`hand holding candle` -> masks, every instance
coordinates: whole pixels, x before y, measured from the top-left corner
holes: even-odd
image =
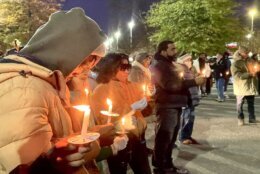
[[[122,120],[122,131],[125,135],[125,117],[123,117]]]
[[[254,66],[254,72],[258,72],[258,65],[256,63]]]
[[[206,70],[204,70],[206,69],[202,70],[202,74],[205,78],[206,76]]]

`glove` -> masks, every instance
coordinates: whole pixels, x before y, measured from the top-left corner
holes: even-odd
[[[204,78],[206,77],[200,76],[199,76],[195,78],[195,81],[197,85],[201,85],[204,84],[206,79]]]
[[[68,167],[78,167],[83,166],[81,165],[85,163],[85,159],[84,158],[86,154],[87,153],[91,151],[91,147],[89,145],[87,146],[82,146],[78,147],[74,145],[70,144],[68,144],[66,139],[62,139],[55,144],[55,147],[48,151],[48,153],[46,154],[48,158],[49,159],[60,169]]]
[[[117,151],[120,151],[126,148],[128,141],[129,140],[127,136],[125,135],[121,136],[117,136],[114,140],[112,145],[111,146],[114,156],[115,155],[119,152]]]
[[[144,98],[132,104],[131,107],[133,110],[142,110],[147,106],[147,102],[146,98]]]
[[[137,120],[135,116],[125,116],[126,122],[124,126],[124,129],[128,131],[135,129],[137,124]]]

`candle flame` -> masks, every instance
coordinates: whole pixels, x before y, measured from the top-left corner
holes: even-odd
[[[144,92],[145,90],[146,92],[146,85],[144,85],[142,87]]]
[[[85,87],[85,92],[88,97],[89,92],[90,91],[86,88]]]
[[[184,73],[182,71],[180,74],[180,77],[183,77],[184,75]]]
[[[229,75],[229,72],[227,70],[226,75]]]
[[[206,72],[205,68],[202,72],[202,73],[204,76]]]
[[[77,106],[73,106],[73,108],[77,109],[77,110],[86,112],[86,111],[90,110],[90,106],[88,105],[75,105]]]
[[[112,104],[112,102],[108,97],[106,101],[109,106],[113,105]]]

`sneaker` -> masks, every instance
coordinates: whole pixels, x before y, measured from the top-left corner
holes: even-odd
[[[224,95],[226,99],[229,99],[230,98],[229,95],[226,94]]]
[[[255,119],[249,119],[249,123],[259,123],[259,121]]]
[[[193,143],[191,139],[186,139],[180,142],[183,144],[186,145],[194,144]]]
[[[154,168],[153,170],[154,174],[190,174],[190,173],[187,169],[174,167],[175,168],[169,168],[161,170],[158,168]]]
[[[176,168],[176,174],[190,174],[190,173],[187,169],[183,168]]]
[[[224,102],[226,100],[218,98],[215,100],[219,102]]]
[[[238,126],[243,126],[244,124],[244,119],[238,119]]]
[[[192,144],[199,144],[199,142],[191,137],[190,139],[192,142]]]

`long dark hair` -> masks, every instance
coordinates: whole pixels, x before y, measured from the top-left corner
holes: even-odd
[[[128,55],[121,53],[109,53],[98,63],[96,68],[98,73],[97,79],[96,79],[98,83],[108,83],[117,73],[121,64],[122,60],[127,60],[129,63],[129,59]]]

